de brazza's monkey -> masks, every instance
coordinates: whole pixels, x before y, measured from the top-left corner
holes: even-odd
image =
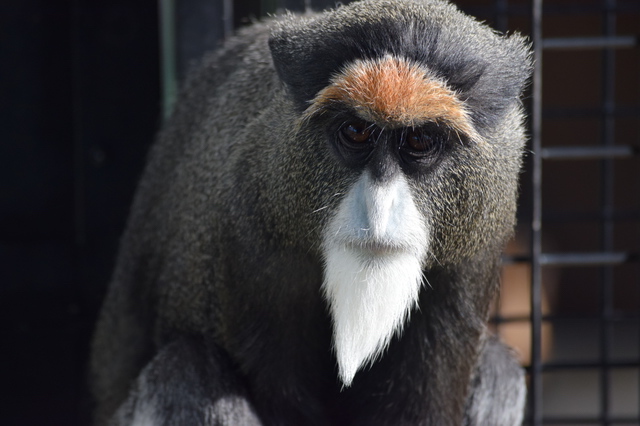
[[[523,373],[506,348],[486,332],[488,308],[498,289],[500,252],[514,225],[518,177],[524,141],[521,93],[531,71],[529,48],[522,36],[501,36],[443,1],[371,1],[353,3],[320,14],[287,15],[243,29],[203,62],[187,79],[174,113],[151,150],[148,165],[137,192],[115,270],[93,343],[92,376],[98,423],[149,425],[515,425],[521,421],[525,391]]]

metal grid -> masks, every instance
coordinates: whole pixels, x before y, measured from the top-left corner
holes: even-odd
[[[614,413],[612,373],[614,369],[630,369],[638,376],[639,356],[615,361],[612,356],[614,322],[631,319],[638,323],[638,312],[619,316],[614,308],[614,267],[636,261],[636,253],[628,251],[617,251],[614,243],[616,222],[616,201],[614,197],[616,160],[637,155],[637,146],[616,145],[616,92],[616,49],[637,48],[637,36],[620,36],[616,35],[617,0],[602,0],[601,5],[601,35],[593,37],[544,38],[543,32],[545,15],[543,0],[533,0],[532,5],[532,35],[536,65],[533,78],[531,118],[531,139],[534,154],[532,164],[531,271],[531,312],[532,340],[531,344],[529,425],[552,424],[639,424],[638,412],[625,415]],[[599,144],[592,146],[544,146],[543,129],[545,110],[543,95],[543,75],[544,53],[553,49],[569,51],[579,49],[596,49],[601,51],[601,86],[589,88],[601,91],[600,109],[592,117],[601,121]],[[597,317],[599,328],[597,359],[591,362],[544,362],[542,358],[542,328],[544,320],[553,323],[553,316],[544,316],[542,303],[543,287],[543,268],[550,266],[592,268],[599,274],[599,303]],[[600,186],[593,192],[599,200],[597,219],[593,224],[594,231],[599,233],[599,251],[548,253],[543,250],[543,225],[546,219],[543,208],[543,163],[553,160],[567,162],[567,168],[574,161],[586,160],[597,161],[600,165]],[[594,416],[545,416],[543,375],[564,370],[598,371],[598,413]],[[568,116],[574,111],[568,110],[559,113]],[[581,13],[577,6],[575,13]]]

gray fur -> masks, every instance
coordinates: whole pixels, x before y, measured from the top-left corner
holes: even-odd
[[[484,344],[489,303],[497,292],[500,251],[513,228],[524,135],[522,107],[519,98],[529,74],[528,46],[520,36],[502,37],[442,1],[372,1],[351,4],[323,14],[299,16],[290,15],[243,29],[193,71],[185,83],[175,111],[149,154],[148,164],[137,191],[111,283],[96,330],[92,351],[92,387],[97,403],[95,424],[129,424],[136,418],[155,419],[155,424],[372,425],[514,425],[521,414],[524,389],[521,371],[495,342]],[[321,232],[358,173],[341,165],[329,147],[326,127],[321,121],[300,122],[303,107],[342,65],[359,56],[377,56],[388,50],[424,64],[456,88],[473,110],[474,123],[488,144],[455,144],[436,166],[413,174],[409,181],[419,210],[432,228],[434,243],[424,269],[425,281],[418,306],[401,335],[394,338],[384,355],[370,368],[356,374],[352,387],[343,389],[337,378],[331,346],[331,325],[322,296]],[[376,36],[370,28],[372,22],[398,37]]]
[[[476,371],[471,383],[471,389],[465,412],[465,426],[504,426],[521,425],[524,413],[522,409],[525,403],[526,391],[524,372],[511,352],[495,338],[490,338],[486,343],[477,364]],[[505,409],[505,407],[513,407],[513,409]]]

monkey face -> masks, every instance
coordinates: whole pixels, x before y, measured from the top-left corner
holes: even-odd
[[[360,366],[372,361],[384,350],[393,334],[399,331],[417,302],[419,290],[425,282],[423,274],[436,264],[443,268],[488,253],[495,257],[514,222],[517,176],[524,141],[519,97],[530,67],[526,45],[520,37],[503,38],[442,2],[427,2],[406,8],[403,2],[378,1],[374,8],[358,2],[306,22],[290,22],[275,31],[270,40],[274,63],[290,101],[296,127],[290,134],[295,160],[308,165],[307,186],[322,210],[317,228],[324,268],[323,290],[334,321],[334,344],[342,381],[347,386]]]
[[[293,166],[286,169],[296,176],[297,187],[290,192],[305,195],[289,203],[292,212],[305,204],[318,214],[307,225],[313,237],[317,237],[337,208],[339,200],[366,170],[373,181],[383,182],[393,177],[405,181],[431,237],[423,265],[457,263],[501,242],[510,232],[514,219],[517,182],[524,142],[523,117],[519,98],[531,70],[528,44],[519,36],[504,37],[460,12],[448,2],[363,1],[353,3],[330,12],[305,19],[289,17],[277,24],[269,41],[275,68],[284,87],[289,112],[284,116],[291,131],[285,136],[287,153],[279,155],[308,169],[303,177]],[[297,210],[298,217],[306,212]]]
[[[416,305],[423,278],[422,273],[431,244],[431,221],[426,209],[418,209],[410,182],[419,190],[421,183],[449,153],[451,144],[480,143],[484,142],[472,128],[465,106],[444,83],[430,76],[428,71],[401,58],[386,56],[377,60],[355,61],[334,77],[326,88],[320,91],[304,114],[307,121],[326,114],[327,140],[336,160],[357,177],[337,206],[323,232],[323,256],[325,260],[324,292],[330,306],[334,323],[334,342],[342,382],[348,385],[360,366],[375,359],[387,345],[393,334],[402,326],[412,307]]]

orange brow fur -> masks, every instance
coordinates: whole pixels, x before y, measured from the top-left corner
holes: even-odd
[[[463,103],[445,83],[429,76],[428,72],[404,59],[389,56],[376,60],[356,60],[331,79],[330,84],[318,93],[305,115],[312,116],[336,103],[341,103],[351,108],[362,118],[366,120],[391,126],[416,126],[427,122],[442,123],[476,141],[480,139],[472,125],[469,115]]]

